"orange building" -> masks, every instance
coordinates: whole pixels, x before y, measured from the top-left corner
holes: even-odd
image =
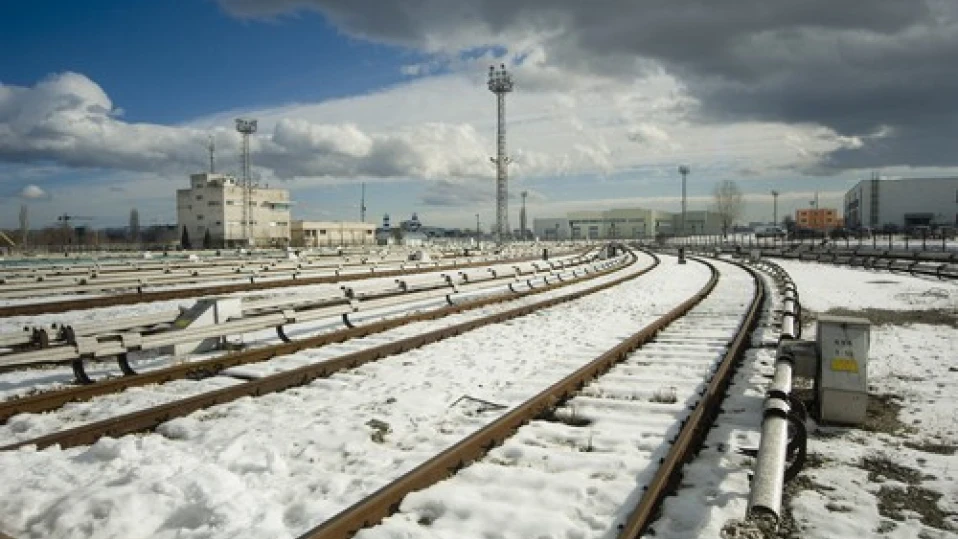
[[[796,224],[798,227],[818,230],[829,230],[841,227],[843,226],[843,220],[838,214],[837,210],[826,208],[819,209],[814,208],[796,210]]]

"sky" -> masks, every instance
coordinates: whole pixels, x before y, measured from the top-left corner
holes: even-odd
[[[361,183],[366,185],[367,222],[417,213],[426,225],[472,227],[477,213],[485,228],[494,222],[496,101],[486,86],[488,65],[506,65],[516,84],[507,98],[510,222],[518,224],[519,194],[525,190],[530,217],[555,217],[573,210],[637,206],[678,211],[681,197],[680,164],[688,165],[688,208],[708,209],[716,183],[732,179],[746,195],[745,221],[771,220],[773,190],[777,190],[779,216],[808,205],[818,191],[822,207],[839,207],[845,190],[875,172],[887,177],[958,176],[958,70],[958,4],[948,0],[808,0],[801,2],[669,0],[404,0],[181,0],[174,2],[92,0],[0,3],[0,211],[0,227],[17,228],[21,204],[28,205],[31,227],[51,225],[61,213],[91,217],[93,226],[123,226],[135,207],[143,225],[175,222],[175,189],[188,187],[188,174],[208,170],[208,139],[214,137],[217,172],[238,172],[240,139],[233,126],[236,117],[257,118],[259,128],[251,143],[254,176],[260,184],[290,189],[294,219],[359,220]]]

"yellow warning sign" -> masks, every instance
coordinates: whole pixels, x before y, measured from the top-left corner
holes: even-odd
[[[858,365],[855,359],[847,358],[839,358],[841,357],[831,359],[831,370],[834,371],[857,373],[858,371]]]

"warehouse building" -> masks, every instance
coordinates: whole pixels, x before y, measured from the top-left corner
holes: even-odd
[[[292,222],[291,229],[292,247],[328,247],[366,245],[376,245],[375,225],[361,222],[343,222],[309,221],[298,220]]]
[[[860,181],[846,193],[844,200],[846,226],[853,228],[864,227],[879,228],[891,225],[901,228],[909,228],[915,226],[958,226],[958,177],[891,179],[882,179],[876,176],[868,180]]]
[[[244,188],[233,176],[210,173],[190,175],[190,188],[177,190],[177,224],[181,233],[185,230],[192,246],[199,247],[208,236],[212,246],[287,246],[290,241],[290,199],[288,190],[254,186],[250,191],[248,212],[244,215]],[[246,220],[249,224],[247,231]]]
[[[533,233],[542,240],[590,239],[640,239],[653,237],[657,234],[678,234],[682,232],[682,214],[678,213],[638,208],[622,208],[602,211],[581,211],[571,212],[564,218],[538,218],[533,220]],[[722,222],[720,216],[713,211],[686,211],[685,230],[686,234],[717,234],[722,232]]]

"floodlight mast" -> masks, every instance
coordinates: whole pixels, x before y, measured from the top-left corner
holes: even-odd
[[[497,127],[497,156],[491,160],[496,164],[497,171],[496,210],[496,239],[499,244],[507,240],[510,232],[508,221],[508,191],[507,187],[508,177],[507,165],[510,161],[506,154],[505,95],[513,90],[514,84],[510,74],[506,70],[504,64],[500,64],[498,69],[494,66],[490,66],[489,71],[488,89],[497,95],[498,118]]]
[[[244,238],[249,245],[255,244],[252,225],[252,186],[249,139],[250,135],[256,132],[257,128],[257,120],[251,119],[238,118],[236,121],[236,129],[242,136],[242,148],[241,157],[243,200],[243,210],[242,214]]]
[[[682,177],[682,190],[681,213],[681,229],[680,234],[685,236],[686,228],[687,203],[686,190],[686,180],[687,176],[690,172],[690,167],[686,165],[680,165],[678,170]]]

